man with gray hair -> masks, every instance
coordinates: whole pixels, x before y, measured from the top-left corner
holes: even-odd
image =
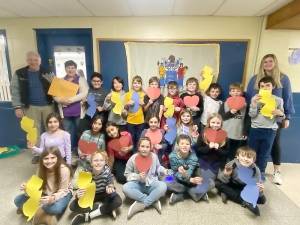
[[[26,54],[27,66],[17,70],[12,78],[11,85],[12,104],[16,114],[17,118],[21,119],[25,115],[34,120],[36,129],[37,128],[39,136],[41,133],[41,128],[42,122],[46,128],[46,118],[48,114],[54,111],[53,102],[52,97],[47,94],[48,90],[50,86],[49,77],[49,72],[40,66],[41,62],[41,57],[37,52],[31,51]],[[37,163],[39,159],[38,156],[34,156],[31,163]]]

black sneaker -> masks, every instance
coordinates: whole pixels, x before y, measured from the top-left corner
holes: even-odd
[[[184,199],[184,198],[183,194],[180,194],[172,193],[170,197],[169,202],[171,205],[176,203],[177,202],[185,200]]]
[[[254,214],[254,215],[259,216],[260,216],[260,212],[258,206],[254,207],[253,206],[252,204],[244,201],[242,204],[242,206],[246,208]]]
[[[265,196],[263,195],[261,195],[258,199],[257,204],[265,204],[266,202],[267,201]]]
[[[221,198],[223,203],[226,204],[228,199],[226,194],[225,193],[221,193]]]
[[[85,222],[90,222],[89,214],[87,213],[83,214],[79,214],[74,217],[71,222],[71,225],[77,225],[81,224]]]
[[[31,161],[32,164],[38,164],[40,159],[40,156],[33,156],[32,160]]]

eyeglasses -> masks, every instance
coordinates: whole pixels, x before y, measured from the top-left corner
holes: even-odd
[[[100,80],[92,80],[92,82],[99,83],[103,82]]]

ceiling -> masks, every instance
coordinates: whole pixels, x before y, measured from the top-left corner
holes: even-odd
[[[261,16],[268,15],[273,12],[292,1],[293,0],[0,0],[0,18],[31,17],[61,17],[76,16],[80,17],[85,16]]]

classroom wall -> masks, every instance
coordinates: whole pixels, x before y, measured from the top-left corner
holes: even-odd
[[[24,65],[24,54],[28,51],[36,48],[36,44],[34,28],[92,28],[93,32],[94,63],[95,69],[98,69],[98,51],[96,38],[119,39],[199,39],[250,39],[250,46],[248,54],[248,60],[245,74],[253,74],[255,63],[254,59],[257,53],[258,39],[263,18],[259,17],[154,17],[80,17],[76,17],[74,18],[30,18],[8,19],[0,19],[0,27],[6,30],[7,34],[9,51],[12,70],[13,72],[19,67]]]

